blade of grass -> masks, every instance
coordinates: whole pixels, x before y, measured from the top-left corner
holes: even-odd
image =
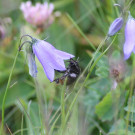
[[[87,81],[91,74],[91,73],[96,65],[97,63],[102,57],[109,49],[116,38],[116,35],[113,40],[110,44],[105,50],[96,60],[91,67],[88,74],[85,79],[81,87],[78,91],[73,100],[71,103],[71,105],[69,107],[66,117],[66,122],[67,122],[72,109],[74,104],[75,104],[76,101],[78,96],[79,96],[79,94],[82,89]]]
[[[61,104],[59,107],[52,117],[49,122],[49,124],[51,124],[57,114],[60,110],[61,108]],[[72,94],[71,93],[67,95],[65,99],[66,102],[68,98],[68,97]]]
[[[98,10],[94,10],[90,15],[96,20],[97,26],[100,26],[104,31],[106,29],[106,25],[103,24],[101,20],[101,17],[97,11]],[[80,0],[80,1],[84,7],[85,8],[89,11],[91,9],[88,7],[92,6],[84,2],[84,0]],[[100,5],[97,5],[97,8],[100,8]]]
[[[126,135],[128,135],[128,128],[129,122],[130,112],[131,106],[132,108],[131,98],[133,94],[134,89],[134,85],[135,77],[134,78],[135,70],[135,55],[133,59],[134,60],[133,63],[133,70],[131,76],[130,90],[129,95],[128,101],[129,105],[129,111],[127,112],[126,121]]]
[[[4,95],[2,105],[2,127],[1,125],[2,130],[1,131],[3,130],[4,126],[4,119],[5,107],[5,103],[8,91],[8,89],[9,89],[12,76],[13,72],[17,59],[19,53],[17,50],[17,53],[15,57],[11,71],[9,76],[7,85]]]
[[[39,111],[40,119],[41,127],[42,131],[45,130],[47,135],[48,135],[48,122],[45,117],[47,117],[47,112],[48,113],[47,111],[48,109],[46,97],[44,98],[46,103],[45,106],[46,110],[45,108],[46,112],[45,111],[46,114],[44,114],[44,108],[43,110],[44,106],[43,108],[44,104],[43,106],[42,95],[43,95],[41,89],[43,88],[40,88],[39,84],[37,79],[33,80],[35,81],[36,91],[38,101]]]
[[[60,116],[60,114],[59,114],[53,123],[53,126],[52,124],[51,128],[49,132],[49,135],[52,135],[55,125],[58,120]]]
[[[10,134],[11,135],[13,135],[10,129],[6,123],[6,126]]]
[[[76,20],[76,24],[77,24],[81,23],[85,18],[86,20],[86,16],[87,17],[91,14],[94,9],[93,6],[92,8],[88,10],[85,14],[78,19]],[[64,31],[56,40],[56,42],[57,42],[66,36],[66,34],[67,34],[72,30],[70,29],[74,28],[74,25],[73,24],[69,26],[69,28]]]
[[[91,66],[95,58],[95,57],[101,48],[101,46],[102,48],[105,42],[108,38],[107,35],[104,39],[103,41],[102,39],[102,41],[98,47],[95,53],[94,54],[94,55],[90,61],[87,66],[84,70],[80,76],[77,80],[74,86],[74,89],[76,87],[79,82],[81,78]]]
[[[64,133],[65,125],[65,100],[64,99],[65,95],[65,91],[66,87],[67,77],[64,82],[64,84],[62,88],[61,99],[61,127],[62,131],[61,129],[61,135],[65,134]]]
[[[76,28],[84,38],[86,40],[93,50],[96,50],[95,46],[90,42],[92,41],[89,41],[89,40],[82,31],[79,27],[71,17],[68,13],[67,16],[74,25]]]
[[[67,78],[64,82],[64,84],[62,88],[61,97],[61,120],[62,130],[64,127],[63,126],[65,122],[65,99],[64,101],[65,94],[66,84]]]
[[[22,113],[22,117],[21,128],[21,135],[23,135],[23,129],[22,131],[23,127],[23,115]]]
[[[28,121],[32,128],[32,130],[31,130],[33,133],[35,135],[36,134],[36,131],[34,127],[32,120],[29,114],[30,114],[30,104],[31,104],[31,100],[28,105],[24,102],[24,100],[21,99],[18,99],[17,103],[19,108],[21,109],[22,108],[22,111],[24,111],[26,117],[27,116],[28,119],[30,120]],[[30,128],[28,130],[30,130]],[[25,106],[24,106],[25,103]],[[26,110],[27,107],[27,110]],[[20,108],[20,107],[22,107]]]
[[[20,133],[21,132],[23,131],[21,130],[25,131],[28,131],[30,129],[28,128],[23,128],[23,129],[17,130],[17,131],[12,134],[15,135],[16,135]],[[35,131],[37,129],[42,129],[39,127],[34,127]],[[23,133],[23,135],[24,135],[24,134]]]

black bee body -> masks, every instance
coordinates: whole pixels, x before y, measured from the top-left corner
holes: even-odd
[[[71,58],[70,58],[69,62],[68,60],[69,64],[66,70],[64,71],[58,71],[58,72],[64,73],[61,77],[54,80],[56,83],[56,84],[60,84],[58,83],[63,84],[64,82],[64,81],[66,78],[67,76],[67,80],[66,85],[69,85],[73,83],[78,77],[80,73],[80,68],[78,62],[79,61],[76,61]]]

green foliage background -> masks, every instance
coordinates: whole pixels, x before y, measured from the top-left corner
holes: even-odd
[[[116,36],[112,37],[105,41],[108,30],[110,25],[114,19],[120,16],[121,12],[118,7],[112,6],[116,3],[120,4],[123,8],[128,7],[126,11],[130,10],[133,17],[135,17],[135,2],[131,0],[50,0],[55,6],[55,11],[61,11],[61,16],[57,18],[51,26],[38,35],[36,32],[36,28],[26,22],[20,9],[20,3],[28,1],[16,0],[0,0],[0,18],[10,17],[12,21],[8,24],[4,24],[6,29],[6,37],[2,40],[0,40],[0,125],[2,118],[2,104],[4,95],[9,77],[18,48],[20,37],[25,34],[29,34],[35,38],[44,39],[48,36],[47,40],[58,49],[72,54],[76,56],[75,59],[79,58],[79,64],[81,68],[81,74],[78,81],[71,86],[59,85],[49,82],[45,75],[42,67],[38,60],[36,59],[38,70],[38,74],[37,79],[34,79],[29,75],[28,70],[27,61],[24,53],[20,52],[17,58],[6,97],[5,104],[4,126],[4,130],[1,129],[0,134],[5,135],[62,135],[135,135],[135,110],[134,81],[135,77],[134,73],[135,65],[135,57],[132,53],[130,60],[123,62],[124,27],[124,26]],[[114,88],[115,78],[110,75],[111,70],[113,67],[111,60],[119,64],[124,63],[125,72],[119,71],[122,75],[122,80],[118,82],[117,88]],[[32,0],[33,5],[37,2],[43,3],[45,0]],[[127,17],[127,11],[125,14],[125,24]],[[96,51],[99,46],[101,46],[100,50]],[[107,49],[110,45],[111,47]]]

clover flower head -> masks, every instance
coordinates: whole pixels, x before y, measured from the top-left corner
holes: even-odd
[[[44,4],[38,3],[37,2],[35,6],[32,6],[32,5],[31,1],[27,1],[26,3],[22,3],[20,7],[20,8],[22,11],[24,15],[24,17],[26,20],[28,22],[33,25],[37,27],[47,27],[51,24],[53,23],[54,19],[53,13],[54,7],[54,5],[52,3],[50,4],[46,2]]]
[[[128,20],[127,20],[125,28],[125,41],[123,49],[124,55],[124,59],[127,60],[130,56],[133,51],[135,54],[135,19],[129,14]]]
[[[116,18],[112,23],[109,28],[108,36],[113,36],[114,35],[122,28],[124,21],[122,17],[118,17],[120,18]]]
[[[20,51],[22,47],[25,43],[29,43],[32,50],[30,54],[29,55],[29,72],[31,76],[35,77],[37,72],[37,70],[34,57],[36,56],[41,64],[42,64],[44,71],[48,79],[52,82],[54,80],[55,70],[63,71],[66,70],[65,63],[64,65],[64,60],[67,60],[74,57],[73,55],[56,49],[56,48],[49,43],[43,40],[36,39],[28,35],[24,35],[23,38],[24,36],[28,36],[33,40],[31,41],[26,41],[19,47],[19,51]]]

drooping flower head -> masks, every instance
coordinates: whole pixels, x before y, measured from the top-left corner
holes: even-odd
[[[129,15],[125,28],[125,41],[123,49],[124,53],[124,59],[127,60],[130,56],[133,51],[135,54],[135,20],[129,13]]]
[[[29,43],[31,48],[29,61],[29,72],[31,76],[35,77],[37,72],[37,70],[35,62],[34,56],[36,56],[42,65],[45,73],[48,79],[52,82],[54,80],[55,70],[63,71],[66,70],[65,63],[64,65],[64,60],[67,60],[74,57],[74,56],[68,53],[58,50],[53,46],[49,43],[43,40],[36,39],[28,35],[24,35],[24,36],[28,36],[33,40],[31,41],[25,41],[19,48],[20,51],[22,47],[25,43]]]
[[[35,6],[32,6],[32,5],[31,1],[27,1],[26,3],[22,3],[20,7],[20,8],[22,11],[24,15],[24,17],[26,20],[28,22],[33,25],[37,27],[48,27],[54,20],[53,12],[54,8],[54,6],[51,2],[51,4],[48,4],[46,1],[44,4],[38,3],[37,2]]]
[[[116,18],[112,23],[109,28],[108,35],[109,36],[113,36],[114,35],[122,28],[124,21],[122,17],[118,17],[120,18]]]

